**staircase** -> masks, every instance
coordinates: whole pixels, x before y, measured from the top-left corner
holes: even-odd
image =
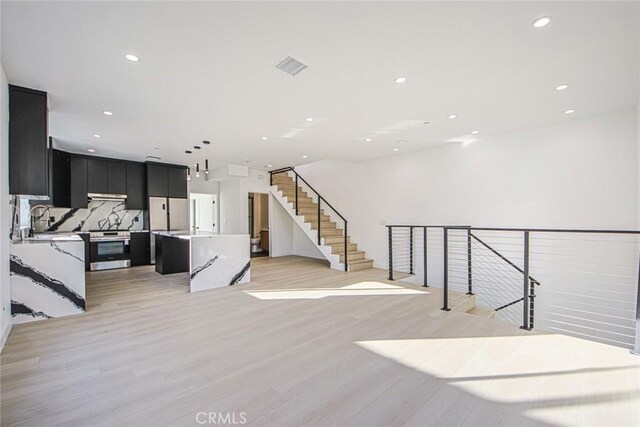
[[[347,271],[356,271],[372,268],[373,261],[365,258],[365,252],[358,250],[357,244],[347,235],[345,240],[346,221],[305,181],[290,167],[280,171],[271,172],[271,190],[273,195],[285,208],[316,246],[331,263],[331,268]],[[345,249],[347,253],[345,266]],[[296,210],[296,194],[297,196],[297,213]]]

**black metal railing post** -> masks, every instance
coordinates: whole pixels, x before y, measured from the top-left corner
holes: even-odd
[[[414,261],[413,256],[414,258],[413,247],[413,227],[409,227],[410,232],[409,243],[410,248],[409,249],[409,253],[410,261],[409,259],[410,267],[410,274],[414,274]]]
[[[344,236],[344,268],[345,272],[348,272],[348,242],[347,231],[348,233],[347,226],[347,222],[345,219]]]
[[[639,257],[638,268],[637,295],[636,302],[635,327],[635,341],[633,349],[630,350],[631,354],[640,355],[640,259]]]
[[[467,246],[468,268],[468,290],[467,295],[474,295],[473,292],[472,268],[472,247],[471,232],[469,228],[467,231]]]
[[[270,186],[273,186],[273,174],[274,173],[270,172]]]
[[[298,177],[297,173],[293,173],[295,174],[295,211],[296,215],[299,215],[298,200]]]
[[[317,235],[317,239],[318,245],[321,245],[321,203],[322,199],[318,194],[318,208],[317,212],[318,216]]]
[[[388,280],[394,281],[393,272],[393,234],[392,230],[393,228],[392,226],[388,226],[388,245],[389,265]]]
[[[530,269],[529,260],[529,240],[530,238],[529,231],[524,231],[524,255],[523,278],[523,322],[522,329],[531,330],[530,321],[530,286],[529,267]]]
[[[427,274],[427,227],[423,227],[423,287],[428,287]]]
[[[443,229],[443,305],[442,310],[446,311],[450,311],[448,304],[448,230],[446,226]]]
[[[534,305],[535,295],[535,285],[536,283],[532,280],[530,280],[529,306],[529,313],[530,311],[529,320],[529,328],[530,330],[534,328],[534,311],[535,303]]]

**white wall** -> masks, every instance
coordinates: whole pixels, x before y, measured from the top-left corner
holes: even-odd
[[[269,204],[270,208],[269,212],[271,225],[270,230],[270,256],[275,257],[293,255],[321,259],[326,259],[319,250],[308,237],[299,227],[282,205],[270,195],[269,198]]]
[[[638,161],[636,128],[637,112],[633,109],[597,117],[568,121],[549,126],[486,138],[480,138],[469,145],[451,144],[414,153],[361,163],[322,162],[296,167],[297,171],[349,220],[349,232],[355,240],[380,267],[387,264],[386,232],[382,223],[463,224],[478,226],[589,228],[633,228],[637,225]]]
[[[432,224],[515,227],[634,229],[639,226],[640,184],[638,175],[640,166],[637,109],[631,109],[589,118],[567,120],[553,125],[479,139],[467,145],[453,143],[421,151],[363,163],[322,162],[296,167],[297,171],[348,219],[350,235],[377,267],[386,268],[388,264],[386,224]],[[630,344],[637,275],[637,244],[613,237],[608,243],[602,239],[560,235],[550,244],[554,250],[544,254],[545,236],[537,236],[531,245],[540,253],[532,264],[532,275],[544,283],[536,301],[538,328],[562,330],[577,335],[586,334],[601,340],[626,345]],[[429,283],[437,286],[442,284],[442,248],[429,241]],[[499,245],[517,265],[522,261],[520,236],[492,236],[492,244]],[[450,284],[464,285],[464,272],[458,272],[460,278],[452,277]],[[592,305],[595,298],[603,298],[599,308]],[[456,265],[449,275],[454,276],[457,268],[466,266]]]
[[[9,244],[8,233],[11,226],[11,217],[9,201],[8,178],[8,84],[4,70],[0,67],[1,74],[0,83],[0,201],[0,229],[4,231],[0,241],[0,294],[2,306],[2,312],[0,316],[0,349],[2,348],[11,329],[12,323],[10,302],[9,255]]]
[[[219,182],[219,187],[220,231],[223,233],[235,233],[248,234],[248,195],[250,192],[261,193],[269,193],[269,180],[268,173],[259,170],[249,169],[249,177],[230,177]]]

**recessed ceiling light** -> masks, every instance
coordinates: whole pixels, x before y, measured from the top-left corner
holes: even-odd
[[[365,140],[366,142],[370,142],[373,140],[370,138],[366,138]]]
[[[101,135],[97,134],[93,134],[93,137],[96,138],[101,138]]]
[[[455,114],[450,114],[448,117],[448,119],[454,119],[458,116]]]
[[[112,116],[114,114],[110,111],[105,110],[104,112],[103,110],[103,114],[108,116]]]
[[[185,153],[188,154],[192,154],[192,151],[188,150],[185,150]]]
[[[265,141],[268,140],[268,137],[264,136],[262,136],[261,139]]]
[[[161,147],[156,147],[158,146],[154,147],[155,150],[157,150]]]
[[[204,140],[201,142],[205,145],[209,145],[210,143],[211,142],[207,140]]]
[[[543,16],[536,19],[532,22],[532,26],[535,28],[541,28],[546,26],[550,23],[551,19],[551,17],[547,16]]]
[[[470,133],[473,135],[475,135],[479,133],[479,131],[477,130],[475,130]]]
[[[557,91],[561,91],[567,89],[569,87],[568,84],[562,84],[560,85],[555,88]]]
[[[312,122],[313,120],[313,118],[311,117],[307,117],[305,120],[308,122]]]
[[[403,76],[398,76],[400,77],[396,77],[394,81],[396,82],[394,83],[400,84],[405,83],[407,80],[407,78]]]
[[[88,152],[94,153],[96,150],[91,148],[90,149],[89,147]]]
[[[397,141],[399,144],[403,144],[407,142],[406,140],[399,140]]]
[[[272,166],[273,165],[270,164],[266,165],[266,167],[271,168]]]
[[[248,159],[244,159],[245,164],[246,163],[249,163],[251,161]]]
[[[306,155],[303,155],[302,158],[305,159],[309,156]]]
[[[132,62],[139,62],[140,60],[141,59],[137,56],[133,54],[127,54],[123,56],[128,60]]]
[[[564,114],[571,114],[575,112],[575,110],[573,109],[569,109],[565,111],[564,110]]]
[[[197,150],[200,150],[202,148],[199,146],[194,146],[193,148]]]
[[[398,152],[399,150],[399,148],[393,148],[394,153],[395,152]]]

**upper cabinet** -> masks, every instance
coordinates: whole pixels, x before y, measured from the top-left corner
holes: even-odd
[[[168,174],[167,167],[164,165],[149,163],[147,165],[147,191],[149,197],[168,197]]]
[[[97,158],[89,158],[87,163],[88,167],[88,193],[109,194],[108,185],[108,160]]]
[[[108,160],[108,193],[111,194],[123,194],[123,195],[127,193],[127,166],[126,162],[122,161],[114,160]]]
[[[126,162],[122,161],[98,158],[88,158],[88,192],[102,194],[126,194],[127,189]]]
[[[51,161],[51,168],[52,174],[51,179],[52,187],[51,196],[52,206],[68,207],[71,206],[70,192],[71,188],[70,165],[71,155],[66,152],[54,149],[51,152],[52,163]]]
[[[168,198],[188,198],[187,179],[187,168],[183,167],[179,167],[170,166],[168,169]]]
[[[46,92],[10,85],[9,87],[9,194],[44,196],[50,196],[49,177],[49,154],[47,96]]]
[[[146,169],[144,164],[140,163],[128,162],[126,165],[126,179],[127,209],[136,210],[147,210],[146,179]]]
[[[54,204],[54,206],[60,207],[83,208],[88,208],[88,161],[86,157],[77,155],[70,155],[70,206],[61,206]]]
[[[170,165],[153,163],[147,163],[147,181],[148,197],[188,198],[187,177],[187,168],[183,166]]]

